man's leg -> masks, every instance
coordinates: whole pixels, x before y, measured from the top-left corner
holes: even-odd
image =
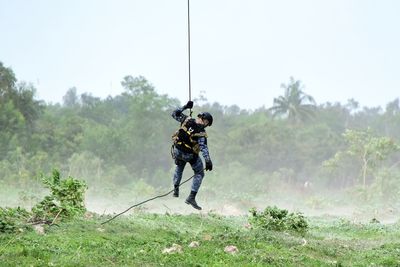
[[[193,180],[191,190],[191,192],[189,196],[186,200],[185,202],[188,204],[192,205],[195,209],[201,210],[202,208],[201,207],[197,205],[197,203],[195,199],[197,193],[201,185],[204,175],[204,169],[202,161],[198,155],[191,163],[191,166],[195,174]]]
[[[175,159],[175,162],[176,166],[173,178],[174,190],[173,196],[175,197],[179,197],[179,185],[181,181],[183,172],[185,167],[186,163],[185,161],[179,159]]]

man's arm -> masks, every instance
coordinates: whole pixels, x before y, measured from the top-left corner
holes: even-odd
[[[175,109],[172,113],[172,117],[176,120],[181,123],[183,123],[188,116],[182,113],[186,109],[191,109],[193,107],[193,103],[192,101],[188,101],[187,104],[180,108]]]
[[[200,137],[198,140],[199,148],[200,146],[200,151],[201,151],[206,164],[206,168],[204,169],[211,171],[212,169],[213,168],[211,159],[209,153],[207,144],[207,140],[206,137]]]
[[[183,113],[184,109],[185,108],[181,107],[176,109],[172,112],[172,117],[176,120],[181,123],[183,123],[188,116],[184,114]]]

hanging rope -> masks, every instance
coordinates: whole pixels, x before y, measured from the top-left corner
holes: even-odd
[[[189,92],[189,101],[191,101],[191,57],[190,32],[190,0],[188,0],[187,3],[187,14],[188,34],[188,82],[189,88],[188,86]],[[192,111],[190,108],[190,118],[192,115]]]
[[[120,213],[114,216],[108,220],[100,224],[103,225],[113,220],[119,216],[127,212],[131,209],[138,206],[155,199],[163,197],[168,195],[174,191],[174,189],[164,194],[160,195],[157,196],[146,200],[132,206]],[[178,185],[178,187],[192,179],[196,174],[194,174],[194,175],[182,182]],[[204,168],[203,171],[205,170]]]

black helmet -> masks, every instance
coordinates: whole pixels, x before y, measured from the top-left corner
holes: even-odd
[[[211,114],[207,112],[202,112],[198,114],[198,116],[199,118],[207,120],[210,123],[206,126],[211,126],[213,122],[213,118]]]

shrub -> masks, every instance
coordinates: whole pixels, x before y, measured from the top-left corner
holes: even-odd
[[[71,218],[82,214],[86,211],[84,203],[84,195],[87,188],[85,182],[69,177],[64,180],[60,180],[60,174],[58,170],[53,170],[52,176],[43,178],[43,182],[47,188],[49,188],[51,194],[47,196],[40,202],[32,208],[34,220],[48,220],[53,219],[57,216],[60,216],[64,218]]]
[[[30,217],[30,213],[24,209],[19,207],[15,208],[4,208],[0,207],[0,233],[10,233],[15,232],[19,229],[27,228],[26,227],[27,221],[28,221]]]
[[[300,213],[290,213],[286,210],[277,208],[276,206],[272,207],[268,206],[263,212],[259,212],[254,208],[250,209],[250,213],[251,217],[249,219],[250,224],[256,227],[261,228],[268,230],[282,231],[286,230],[290,230],[305,234],[304,233],[308,230],[308,224],[305,217]]]

